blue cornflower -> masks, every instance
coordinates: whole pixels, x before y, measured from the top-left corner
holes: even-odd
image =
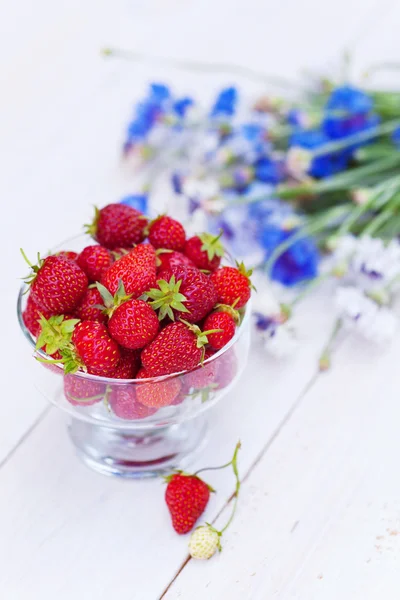
[[[173,111],[180,117],[184,118],[189,107],[193,105],[194,103],[193,99],[189,97],[183,97],[176,100],[173,104]]]
[[[370,114],[373,108],[373,101],[367,94],[360,90],[351,86],[345,86],[334,89],[327,102],[325,109],[325,118],[323,122],[323,130],[328,137],[332,139],[339,139],[366,129],[379,125],[379,116]]]
[[[271,278],[281,283],[286,286],[292,286],[303,281],[315,278],[318,272],[319,256],[318,250],[312,238],[304,237],[295,242],[278,258],[273,266],[271,274]],[[270,224],[264,226],[259,233],[259,242],[266,251],[266,259],[268,259],[276,248],[284,241],[296,233],[297,229],[284,230],[274,225]]]
[[[149,91],[145,99],[140,102],[136,105],[134,117],[127,127],[127,138],[125,142],[125,148],[129,149],[131,145],[146,138],[146,137],[160,116],[165,112],[166,106],[170,100],[171,96],[169,88],[162,84],[152,83],[150,87]]]
[[[400,127],[399,127],[393,131],[391,138],[395,146],[399,149],[400,149]]]
[[[255,178],[265,183],[269,183],[274,185],[280,183],[284,178],[284,169],[283,162],[279,161],[273,160],[267,157],[263,157],[256,161],[254,165],[255,174]]]
[[[119,203],[127,205],[147,215],[148,209],[148,196],[145,194],[132,194],[121,199]]]
[[[347,167],[350,156],[349,151],[345,150],[335,153],[327,154],[314,158],[308,171],[310,175],[319,178],[327,177],[343,170]],[[322,131],[315,129],[313,130],[307,130],[296,132],[290,137],[290,146],[297,146],[309,150],[313,150],[328,143],[329,139]]]
[[[224,116],[232,116],[235,112],[238,99],[238,95],[237,91],[235,87],[230,87],[222,90],[219,94],[215,102],[211,111],[211,117]]]

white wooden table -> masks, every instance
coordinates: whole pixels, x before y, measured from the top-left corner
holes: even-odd
[[[195,467],[227,461],[237,439],[243,440],[239,466],[244,479],[237,517],[225,536],[223,552],[206,563],[187,560],[187,540],[172,532],[160,481],[122,482],[94,474],[79,462],[68,439],[63,414],[48,405],[31,384],[32,361],[15,319],[15,297],[24,268],[17,249],[22,245],[29,256],[77,232],[90,215],[92,203],[103,205],[133,190],[132,178],[122,172],[117,159],[121,133],[133,103],[150,79],[168,79],[180,90],[209,95],[215,85],[232,80],[109,61],[100,58],[98,50],[103,45],[119,45],[158,55],[244,64],[269,73],[295,77],[301,69],[331,67],[344,47],[353,51],[355,72],[381,60],[397,60],[400,49],[398,30],[400,11],[396,0],[342,0],[330,3],[313,0],[264,1],[212,0],[95,0],[0,2],[0,167],[1,220],[2,394],[0,406],[0,595],[3,600],[93,600],[219,599],[250,600],[392,600],[400,597],[399,367],[400,339],[383,355],[355,340],[346,340],[336,353],[334,369],[323,375],[316,372],[316,362],[331,324],[326,295],[317,295],[302,304],[298,320],[302,351],[286,362],[275,362],[254,349],[247,371],[237,389],[211,413],[210,443]],[[208,478],[218,489],[205,514],[207,521],[224,522],[231,507],[226,505],[234,485],[229,473]]]

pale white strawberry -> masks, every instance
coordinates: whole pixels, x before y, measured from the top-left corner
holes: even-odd
[[[209,559],[214,555],[217,550],[221,550],[220,538],[221,534],[210,525],[206,524],[198,527],[192,533],[189,543],[189,552],[191,557],[196,559],[205,560]]]

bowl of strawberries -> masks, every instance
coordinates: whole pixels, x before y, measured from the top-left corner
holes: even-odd
[[[251,275],[242,264],[235,264],[224,251],[218,236],[204,233],[188,238],[182,224],[170,216],[162,215],[151,221],[134,208],[123,204],[111,204],[96,212],[93,223],[86,227],[86,233],[68,240],[68,248],[58,248],[34,265],[23,254],[31,269],[18,298],[18,315],[20,326],[33,351],[37,364],[37,388],[53,403],[69,415],[69,433],[78,453],[85,463],[101,473],[134,478],[161,474],[185,463],[201,449],[206,439],[206,422],[203,414],[232,389],[246,365],[250,339],[250,319]]]

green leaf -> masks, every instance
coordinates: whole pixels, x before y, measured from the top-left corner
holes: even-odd
[[[114,298],[107,288],[102,284],[100,282],[96,282],[96,286],[104,302],[105,306],[105,307],[110,308],[115,305],[114,304]]]

